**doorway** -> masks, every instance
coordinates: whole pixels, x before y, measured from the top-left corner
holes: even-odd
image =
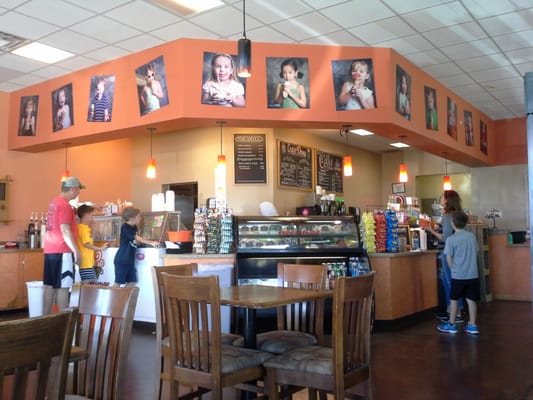
[[[192,230],[194,221],[194,213],[198,205],[198,182],[187,182],[185,183],[174,183],[162,185],[163,192],[170,190],[175,193],[175,210],[181,212],[181,222],[187,230]]]

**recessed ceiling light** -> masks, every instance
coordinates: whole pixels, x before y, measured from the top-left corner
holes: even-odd
[[[58,62],[73,56],[75,54],[65,51],[49,46],[35,42],[26,45],[15,49],[12,53],[20,56],[50,64]]]
[[[395,143],[391,143],[390,145],[397,148],[406,148],[411,146],[407,144],[402,142],[397,142]]]
[[[353,129],[349,131],[351,133],[362,136],[374,135],[374,133],[366,130],[364,129]]]
[[[191,14],[196,13],[202,12],[225,4],[219,0],[153,0],[157,3],[164,7],[177,12],[181,15],[186,16]]]

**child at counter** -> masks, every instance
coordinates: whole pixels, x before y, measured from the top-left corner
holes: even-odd
[[[449,321],[439,324],[437,329],[442,332],[454,334],[458,332],[455,322],[459,298],[465,297],[467,302],[469,314],[469,321],[464,330],[467,333],[475,335],[479,333],[476,323],[477,311],[477,302],[480,297],[480,290],[477,263],[477,242],[474,234],[464,230],[469,218],[463,211],[458,211],[453,214],[452,219],[452,225],[455,230],[454,234],[447,239],[443,253],[447,258],[451,271],[452,276],[450,298],[450,314]]]
[[[159,243],[155,241],[144,238],[138,234],[138,226],[141,221],[141,211],[133,207],[126,207],[123,211],[122,218],[125,222],[122,224],[120,234],[120,245],[114,259],[115,269],[115,284],[122,286],[131,283],[137,283],[137,272],[135,266],[135,255],[137,247],[141,244],[149,245],[154,247],[158,247]]]
[[[95,266],[95,251],[102,251],[109,247],[109,243],[107,242],[101,246],[95,246],[92,234],[92,230],[91,226],[94,220],[93,214],[94,212],[94,207],[84,204],[83,204],[76,210],[79,218],[77,244],[81,254],[81,260],[79,266],[79,273],[82,281],[97,282],[97,278]]]

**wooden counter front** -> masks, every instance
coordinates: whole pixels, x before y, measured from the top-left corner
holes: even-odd
[[[387,253],[369,253],[372,269],[376,271],[375,290],[375,320],[393,320],[438,306],[437,279],[437,251],[427,251],[425,252]]]
[[[507,232],[489,234],[489,252],[492,280],[492,291],[494,299],[522,301],[532,301],[530,255],[530,250],[529,243],[510,245],[507,244]]]

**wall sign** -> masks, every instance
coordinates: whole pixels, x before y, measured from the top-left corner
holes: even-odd
[[[235,183],[266,183],[266,134],[234,134],[234,151]]]
[[[316,151],[316,168],[317,184],[328,192],[343,193],[343,184],[342,161],[343,157],[323,152]]]
[[[313,186],[312,171],[312,167],[313,153],[311,148],[278,140],[278,183],[280,187],[291,188],[303,190],[312,190]]]

